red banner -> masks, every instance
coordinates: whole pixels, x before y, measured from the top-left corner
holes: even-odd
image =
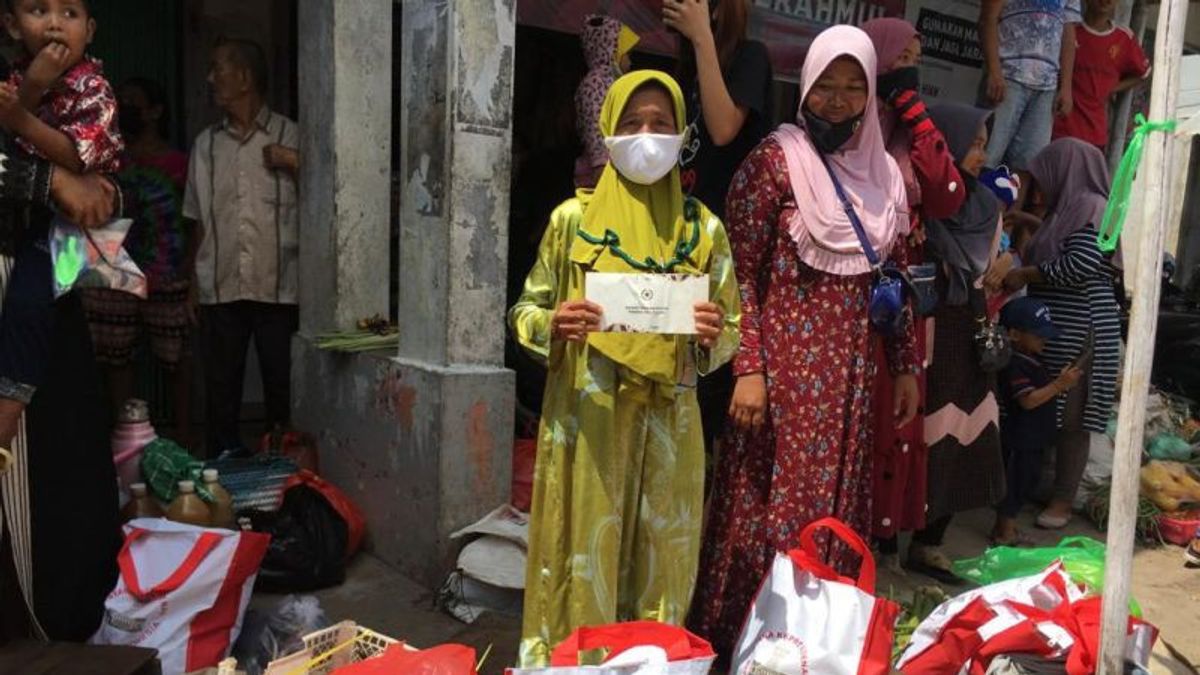
[[[882,16],[903,16],[905,0],[752,0],[750,35],[768,46],[777,78],[798,81],[807,46],[817,34],[830,25],[841,24],[859,25],[868,20]],[[665,54],[675,54],[676,38],[664,28],[661,19],[662,0],[518,0],[518,23],[577,34],[588,14],[602,12],[618,18],[642,37],[639,49]]]

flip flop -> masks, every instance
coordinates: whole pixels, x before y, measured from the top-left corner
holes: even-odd
[[[1036,523],[1037,527],[1042,529],[1053,530],[1063,529],[1071,520],[1071,516],[1059,516],[1051,515],[1044,511],[1037,516]]]
[[[1189,567],[1200,567],[1200,535],[1195,538],[1184,551],[1184,555],[1186,563]]]
[[[919,549],[911,551],[905,566],[908,570],[927,576],[945,585],[958,586],[964,584],[965,580],[951,572],[951,560],[939,551],[926,549]]]
[[[1018,528],[1014,537],[1010,539],[1002,540],[994,536],[989,536],[989,547],[999,547],[1028,548],[1036,545],[1036,542],[1032,539],[1023,531]]]

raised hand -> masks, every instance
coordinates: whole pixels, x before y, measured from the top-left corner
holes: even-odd
[[[68,68],[71,57],[70,47],[58,42],[50,42],[35,56],[26,73],[26,77],[31,83],[42,91],[50,88],[62,75]]]

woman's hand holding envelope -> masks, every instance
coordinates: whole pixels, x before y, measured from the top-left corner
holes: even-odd
[[[724,320],[724,313],[717,304],[710,302],[701,302],[695,304],[695,317],[698,342],[702,348],[710,349],[715,345],[721,334]]]
[[[601,321],[602,311],[601,307],[594,303],[586,300],[576,300],[562,303],[551,318],[551,333],[553,339],[571,342],[582,342],[586,340],[588,333],[598,330]]]

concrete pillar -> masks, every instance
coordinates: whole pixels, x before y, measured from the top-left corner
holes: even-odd
[[[401,122],[401,170],[400,315],[425,317],[401,343],[401,357],[437,364],[502,365],[505,288],[511,140],[511,110],[515,29],[512,0],[478,0],[474,2],[408,2],[404,3]]]
[[[1133,90],[1128,90],[1118,95],[1116,102],[1111,108],[1112,114],[1109,123],[1108,163],[1111,173],[1115,173],[1125,149],[1127,132],[1131,111]],[[1145,8],[1143,0],[1119,0],[1116,6],[1113,21],[1119,25],[1129,27],[1138,43],[1143,43],[1145,24]]]
[[[514,374],[503,368],[513,69],[515,54],[515,3],[510,0],[450,2],[429,1],[403,3],[400,118],[401,166],[399,315],[401,324],[400,352],[392,386],[400,407],[401,445],[412,449],[437,472],[438,503],[423,523],[435,523],[435,548],[441,556],[423,560],[425,577],[444,575],[455,549],[444,536],[508,500],[514,401]]]
[[[322,471],[360,503],[368,517],[369,544],[375,554],[428,585],[438,585],[452,567],[456,548],[448,535],[508,500],[514,408],[514,377],[503,366],[508,204],[515,21],[513,0],[407,0],[402,3],[400,134],[401,158],[399,321],[400,354],[338,355],[317,351],[306,338],[297,339],[293,370],[293,408],[298,425],[320,433]],[[300,83],[303,132],[313,165],[305,183],[306,234],[302,273],[303,332],[340,324],[370,311],[387,298],[386,182],[387,156],[379,139],[387,139],[387,93],[391,87],[373,68],[387,72],[391,0],[302,0],[300,7]],[[342,38],[359,41],[355,47],[336,52]]]
[[[300,295],[301,333],[307,335],[352,327],[359,318],[388,312],[388,288],[390,199],[392,0],[300,0],[298,17],[299,113],[302,161],[299,182],[301,200]]]

